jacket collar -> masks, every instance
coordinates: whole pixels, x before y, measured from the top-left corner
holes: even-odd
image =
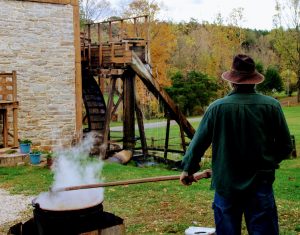
[[[253,88],[249,88],[245,89],[238,87],[240,88],[237,88],[231,91],[228,95],[229,96],[235,94],[247,94],[256,93],[256,91],[254,87]]]

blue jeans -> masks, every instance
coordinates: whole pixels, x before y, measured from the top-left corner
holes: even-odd
[[[244,213],[247,228],[249,235],[277,235],[279,234],[277,210],[274,197],[272,186],[271,184],[261,184],[252,192],[232,198],[225,198],[216,193],[213,204],[215,222],[217,235],[241,235],[241,230],[242,216]]]

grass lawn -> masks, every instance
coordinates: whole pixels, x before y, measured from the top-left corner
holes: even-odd
[[[300,156],[300,106],[294,106],[290,107],[284,107],[283,110],[289,127],[291,135],[294,135],[295,137],[296,143],[296,147],[298,156]]]
[[[210,180],[205,179],[189,187],[181,186],[178,181],[173,181],[114,187],[109,187],[105,189],[104,209],[121,217],[125,220],[126,234],[183,234],[185,229],[191,226],[201,226],[214,227],[213,214],[211,208],[211,204],[213,197],[213,191],[210,190]],[[274,190],[278,208],[281,234],[292,235],[300,234],[300,157],[296,159],[286,160],[282,162],[276,173],[276,180],[274,184]],[[0,187],[16,194],[37,195],[43,191],[48,191],[51,184],[53,175],[48,169],[39,167],[27,166],[21,166],[17,167],[0,167]],[[110,181],[131,179],[165,175],[181,174],[177,171],[171,171],[161,167],[149,167],[139,168],[130,164],[126,166],[122,165],[107,163],[104,167],[102,174],[106,181]],[[296,137],[298,155],[300,155],[300,106],[296,107],[287,107],[283,109],[292,134]],[[10,223],[0,228],[0,232],[7,232],[7,229],[14,223]],[[243,226],[243,234],[246,234],[245,226]],[[31,216],[32,212],[31,210],[26,213]]]

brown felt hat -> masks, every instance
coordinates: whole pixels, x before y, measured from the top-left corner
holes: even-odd
[[[236,56],[235,56],[233,60],[232,67],[230,71],[227,71],[222,74],[222,78],[232,83],[239,84],[258,84],[264,81],[264,76],[256,71],[255,68],[255,64],[252,58],[246,55],[240,54]]]

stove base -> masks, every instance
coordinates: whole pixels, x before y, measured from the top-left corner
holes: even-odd
[[[123,222],[123,219],[119,217],[107,212],[103,212],[96,229],[94,225],[93,225],[91,229],[88,229],[83,232],[82,231],[77,233],[70,229],[70,232],[67,232],[66,230],[59,232],[59,228],[56,230],[55,235],[125,235],[125,226]],[[11,227],[9,231],[8,230],[8,235],[41,235],[38,230],[37,226],[33,218],[30,219],[23,224],[19,223]],[[49,231],[50,232],[49,234],[53,233]],[[46,233],[44,234],[47,234],[47,230]]]

